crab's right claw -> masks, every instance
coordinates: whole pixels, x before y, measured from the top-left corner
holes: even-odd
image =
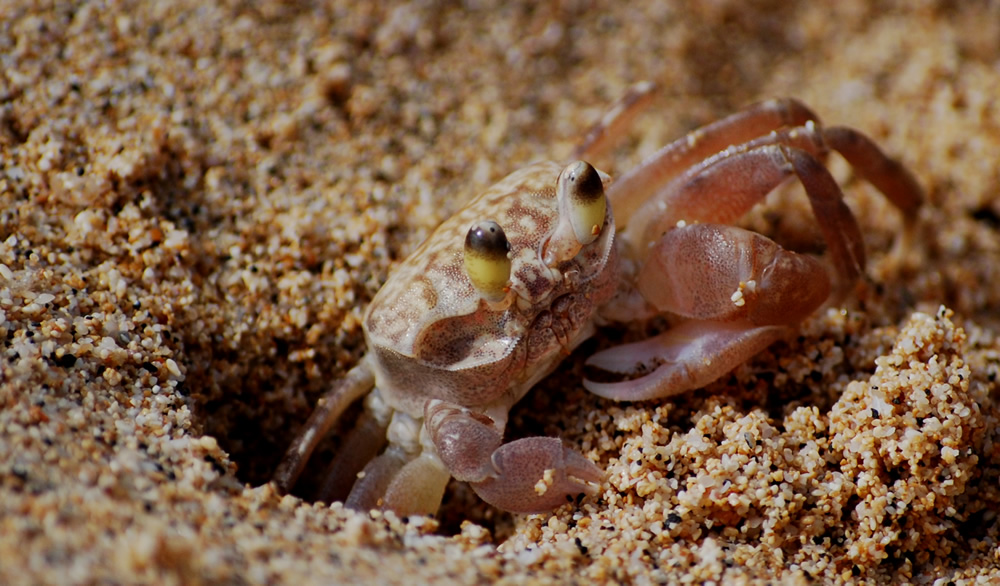
[[[625,380],[610,382],[584,381],[584,386],[597,395],[619,401],[635,401],[663,398],[704,386],[721,377],[790,332],[794,326],[821,307],[831,295],[831,282],[825,265],[817,259],[786,250],[764,236],[735,227],[709,224],[696,224],[670,230],[650,250],[649,257],[641,269],[638,286],[644,298],[656,308],[688,319],[654,338],[610,348],[591,356],[586,366],[622,375]],[[845,272],[844,281],[851,282],[853,273]]]

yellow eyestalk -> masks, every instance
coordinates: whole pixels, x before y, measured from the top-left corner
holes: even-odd
[[[557,180],[557,194],[559,209],[559,217],[557,225],[546,246],[544,260],[549,266],[573,258],[582,247],[595,241],[600,235],[607,212],[607,202],[600,174],[593,166],[584,161],[576,161],[564,168]]]
[[[560,198],[560,212],[568,217],[578,242],[582,245],[590,244],[599,236],[606,215],[607,203],[600,175],[594,167],[585,161],[577,161],[567,166],[560,175],[557,184],[557,192]]]
[[[498,303],[505,298],[509,287],[512,263],[508,255],[510,251],[510,244],[502,228],[494,220],[485,220],[477,223],[471,227],[466,237],[464,247],[464,268],[474,287],[487,302]]]

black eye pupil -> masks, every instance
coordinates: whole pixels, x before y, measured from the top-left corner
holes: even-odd
[[[466,238],[466,246],[467,250],[474,250],[481,254],[498,257],[505,256],[510,249],[510,245],[502,228],[495,221],[489,220],[479,223],[471,228]]]

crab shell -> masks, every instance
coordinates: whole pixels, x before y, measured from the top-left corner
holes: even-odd
[[[544,248],[555,228],[559,215],[556,182],[563,166],[554,162],[541,162],[515,172],[493,186],[439,226],[423,245],[397,268],[369,305],[364,317],[366,338],[378,388],[389,405],[414,417],[423,417],[426,402],[435,398],[471,408],[508,407],[518,401],[536,382],[551,372],[568,353],[595,332],[594,311],[614,296],[619,280],[614,220],[609,209],[599,237],[570,259],[549,267],[542,261]],[[469,227],[483,219],[494,219],[505,231],[510,244],[511,273],[507,307],[494,310],[474,288],[463,268],[463,242]],[[600,174],[606,188],[611,178]]]

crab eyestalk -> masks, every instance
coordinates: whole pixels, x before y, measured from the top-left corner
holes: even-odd
[[[492,220],[485,220],[477,223],[471,227],[466,236],[464,247],[464,266],[466,274],[481,297],[489,303],[494,304],[502,302],[506,297],[509,290],[511,272],[510,245],[505,233],[498,223]]]
[[[575,161],[564,168],[557,180],[557,195],[559,207],[559,221],[546,247],[544,260],[548,266],[574,257],[582,247],[595,241],[601,232],[607,212],[607,201],[599,172],[591,165],[584,161]]]

